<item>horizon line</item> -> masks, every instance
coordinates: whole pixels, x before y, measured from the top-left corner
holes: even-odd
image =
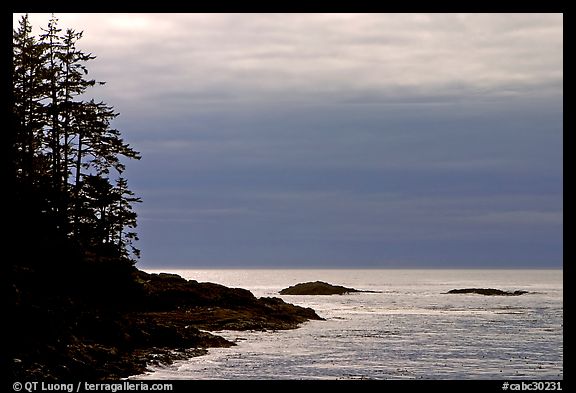
[[[142,270],[148,269],[155,270],[167,269],[180,270],[198,269],[207,270],[563,270],[564,266],[474,266],[408,266],[404,267],[394,266],[361,266],[357,267],[347,266],[312,266],[308,267],[294,266],[221,266],[217,267],[211,266],[145,266],[135,266]]]

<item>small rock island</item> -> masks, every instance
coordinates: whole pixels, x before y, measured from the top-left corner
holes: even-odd
[[[528,291],[519,290],[513,291],[507,291],[491,288],[467,288],[463,289],[454,289],[447,292],[449,294],[479,294],[487,296],[517,296],[522,295],[528,293]]]
[[[300,283],[281,290],[278,294],[285,295],[330,295],[337,294],[342,295],[342,294],[362,292],[369,293],[380,293],[377,291],[373,291],[361,290],[335,285],[320,281],[313,282]]]

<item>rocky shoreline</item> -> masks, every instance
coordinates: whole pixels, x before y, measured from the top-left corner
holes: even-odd
[[[205,354],[208,348],[233,346],[237,344],[217,335],[218,330],[283,330],[296,328],[305,321],[323,319],[312,309],[290,304],[277,297],[256,298],[250,291],[240,288],[230,288],[219,284],[187,280],[175,274],[151,274],[111,260],[107,263],[87,263],[68,266],[62,269],[14,266],[7,276],[11,287],[7,320],[9,324],[7,349],[2,355],[2,362],[14,380],[106,380],[122,378],[144,373],[149,365],[169,364],[175,361]],[[317,281],[294,285],[278,292],[283,295],[322,295],[370,292]],[[490,288],[465,288],[450,290],[447,294],[476,294],[488,296],[519,296],[529,291],[506,291]]]
[[[58,294],[42,297],[26,295],[16,286],[15,328],[8,367],[14,379],[59,380],[75,379],[96,380],[123,378],[145,372],[149,364],[169,364],[174,361],[205,354],[210,347],[229,347],[236,344],[210,332],[221,330],[279,330],[296,328],[305,321],[322,319],[314,310],[290,304],[279,298],[257,298],[248,290],[211,283],[201,283],[172,274],[152,274],[134,269],[130,273],[131,289],[125,288],[108,302],[91,302],[78,294],[63,296]]]

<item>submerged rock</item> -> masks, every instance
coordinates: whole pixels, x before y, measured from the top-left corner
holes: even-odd
[[[312,282],[300,283],[281,290],[278,294],[285,295],[327,295],[353,293],[359,292],[378,293],[377,291],[371,291],[359,290],[352,288],[348,288],[343,286],[333,285],[325,282],[319,281]]]
[[[517,296],[528,293],[528,291],[519,290],[513,291],[505,291],[497,289],[489,288],[467,288],[463,289],[454,289],[447,292],[449,294],[479,294],[489,296]]]

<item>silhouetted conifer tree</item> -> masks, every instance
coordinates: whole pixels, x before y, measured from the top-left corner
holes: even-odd
[[[132,261],[140,255],[132,243],[138,238],[132,229],[136,227],[136,216],[131,204],[142,201],[128,189],[126,179],[119,177],[114,186],[110,181],[111,171],[121,176],[125,168],[122,158],[140,159],[140,155],[122,140],[120,132],[111,126],[111,121],[119,114],[103,102],[85,101],[83,96],[87,89],[95,85],[96,81],[88,78],[86,63],[96,57],[77,48],[77,44],[83,33],[68,29],[63,33],[58,26],[58,20],[53,15],[38,39],[32,35],[32,28],[27,15],[20,20],[18,28],[13,31],[13,68],[12,72],[13,98],[12,108],[14,133],[12,157],[17,195],[35,212],[33,219],[45,222],[42,231],[52,231],[92,255],[100,253]]]

